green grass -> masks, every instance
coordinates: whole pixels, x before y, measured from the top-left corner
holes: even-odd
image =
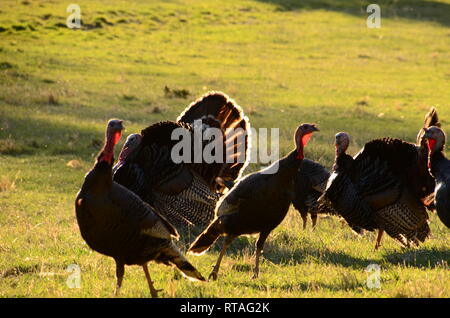
[[[316,122],[322,131],[311,139],[305,154],[330,168],[333,158],[333,135],[345,129],[353,138],[349,153],[356,153],[368,140],[383,136],[399,137],[413,142],[429,106],[436,106],[445,130],[450,122],[450,1],[388,0],[377,1],[382,10],[382,28],[367,29],[365,9],[369,1],[347,0],[296,1],[290,0],[238,0],[234,1],[198,0],[151,1],[147,5],[140,1],[77,1],[81,8],[83,24],[97,27],[75,31],[65,28],[67,3],[56,1],[22,1],[3,0],[0,9],[0,297],[111,297],[115,285],[113,260],[91,251],[82,240],[75,219],[73,201],[86,173],[90,168],[102,140],[106,121],[113,117],[124,118],[128,133],[137,132],[155,121],[175,119],[188,103],[210,90],[223,90],[242,106],[254,127],[280,127],[281,155],[291,148],[294,129],[300,122]],[[259,279],[251,280],[255,238],[242,237],[236,241],[224,259],[218,282],[192,283],[180,277],[175,270],[161,265],[151,264],[151,274],[157,287],[164,289],[163,297],[449,297],[450,232],[431,214],[432,237],[417,249],[403,250],[390,238],[385,237],[383,248],[373,251],[375,232],[358,239],[335,218],[320,219],[316,231],[302,231],[300,217],[293,209],[268,239]],[[127,267],[121,296],[127,297],[150,297],[144,275],[139,267]],[[187,256],[207,277],[218,255],[217,246],[202,257]],[[381,289],[369,289],[365,283],[369,274],[364,270],[372,262],[381,266]],[[81,266],[81,289],[69,289],[66,284],[70,263]],[[186,99],[164,96],[164,86],[191,93]],[[250,165],[248,171],[257,169],[257,165]]]

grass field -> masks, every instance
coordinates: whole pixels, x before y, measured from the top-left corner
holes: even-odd
[[[212,0],[132,1],[75,1],[80,5],[83,25],[82,30],[71,30],[65,27],[67,1],[24,1],[2,0],[0,6],[0,297],[111,297],[115,286],[114,261],[90,250],[80,236],[74,213],[73,200],[99,149],[107,120],[114,117],[124,119],[127,133],[138,132],[151,123],[162,120],[174,120],[187,104],[209,90],[222,90],[243,107],[253,127],[280,127],[280,154],[286,154],[292,147],[292,135],[299,122],[316,122],[322,131],[313,137],[305,152],[306,156],[331,167],[334,154],[333,139],[337,131],[347,130],[353,138],[349,153],[354,154],[370,139],[388,136],[414,141],[429,106],[437,107],[445,131],[450,132],[450,0],[378,0],[381,10],[381,29],[369,29],[366,25],[368,0],[242,0],[226,1]],[[357,238],[335,218],[319,219],[316,231],[301,230],[301,218],[292,208],[283,223],[273,232],[267,241],[259,279],[251,280],[255,238],[244,237],[237,239],[224,259],[218,282],[192,283],[184,279],[173,269],[151,263],[150,271],[157,287],[164,289],[164,297],[450,297],[450,231],[431,214],[432,237],[418,248],[403,250],[386,235],[382,249],[374,251],[375,232]],[[140,267],[127,267],[122,292],[122,297],[150,297],[144,275]],[[218,255],[216,247],[202,257],[187,256],[207,277]],[[364,271],[369,264],[381,265],[381,289],[367,288],[366,281],[371,273]],[[66,283],[71,273],[66,270],[71,263],[81,267],[81,288],[69,288]],[[185,98],[169,97],[163,92],[166,86],[172,89],[185,89],[191,94]],[[257,169],[257,165],[250,165],[248,171]]]

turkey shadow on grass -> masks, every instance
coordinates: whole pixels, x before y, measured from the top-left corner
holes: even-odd
[[[401,265],[409,267],[424,268],[448,267],[450,259],[450,250],[442,248],[421,248],[417,249],[410,249],[398,251],[398,250],[387,251],[383,256],[383,259],[392,264],[397,265]]]
[[[364,269],[369,265],[375,262],[375,260],[354,257],[341,251],[332,251],[322,247],[317,247],[310,245],[307,245],[291,249],[287,247],[281,247],[276,249],[272,248],[264,252],[264,258],[272,263],[280,265],[287,264],[294,265],[304,263],[311,263],[309,262],[324,264],[330,264],[357,269]]]
[[[269,241],[270,236],[264,247],[263,257],[265,260],[278,265],[293,265],[310,262],[326,264],[332,264],[359,269],[364,269],[369,265],[376,262],[375,260],[359,258],[354,257],[343,252],[337,251],[331,251],[325,247],[319,246],[308,240],[304,240],[304,242],[299,242],[300,247],[283,246]],[[229,256],[235,256],[252,255],[254,258],[256,237],[240,236],[234,240],[225,253]],[[253,270],[253,263],[249,264],[237,263],[233,265],[233,270],[245,272],[249,272]],[[208,252],[220,253],[224,239],[220,237]]]
[[[361,290],[365,288],[365,285],[361,282],[354,278],[350,279],[343,276],[338,278],[334,284],[330,284],[324,283],[317,281],[312,280],[307,282],[299,282],[283,283],[279,285],[275,283],[266,284],[262,283],[258,280],[252,280],[250,279],[246,281],[233,283],[238,287],[250,288],[253,290],[258,290],[264,292],[268,292],[272,289],[278,290],[282,290],[288,292],[308,292],[322,290],[328,290],[333,292],[342,291],[357,290]],[[268,273],[260,273],[260,276],[268,275]]]
[[[241,256],[248,253],[250,249],[253,252],[256,239],[246,236],[238,236],[232,243],[228,248],[225,255]],[[187,251],[189,247],[200,233],[203,231],[199,231],[197,236],[194,231],[188,234],[182,231],[179,231],[180,236],[180,240],[178,241],[178,245],[182,250]],[[224,239],[223,235],[217,239],[217,240],[207,251],[207,253],[220,253],[223,245]]]
[[[450,5],[442,2],[418,0],[400,0],[396,1],[386,0],[379,0],[375,3],[380,6],[381,12],[381,22],[383,25],[383,18],[401,18],[426,22],[437,22],[445,26],[450,26]],[[373,1],[367,0],[277,0],[255,0],[259,2],[268,3],[276,6],[276,11],[317,10],[325,10],[354,15],[360,17],[363,24],[371,13],[366,12],[368,5],[373,3]]]

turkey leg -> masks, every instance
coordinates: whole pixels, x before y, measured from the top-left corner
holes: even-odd
[[[216,280],[220,265],[222,259],[226,250],[234,239],[236,237],[232,236],[228,236],[226,237],[217,261],[215,266],[214,266],[213,270],[209,276],[208,279]]]
[[[317,214],[313,214],[314,215],[311,215],[312,224],[312,228],[314,231],[317,222],[317,218],[318,218]]]
[[[152,281],[148,270],[147,263],[143,264],[145,265],[142,265],[144,271],[148,284],[151,294],[152,298],[157,298],[158,296],[158,292],[163,291],[161,290],[157,290],[154,288],[153,281]]]
[[[306,228],[307,222],[307,214],[302,214],[301,217],[302,217],[303,225],[303,230],[307,229]]]
[[[377,238],[375,246],[375,250],[376,250],[381,246],[381,242],[382,236],[384,232],[382,229],[379,229]]]
[[[125,268],[124,264],[121,262],[116,260],[116,276],[117,282],[116,289],[114,295],[117,296],[118,296],[122,284]]]
[[[252,278],[253,279],[254,279],[258,278],[259,272],[259,259],[262,253],[263,247],[266,240],[270,232],[261,232],[260,235],[256,244],[255,266],[254,270],[254,274]]]

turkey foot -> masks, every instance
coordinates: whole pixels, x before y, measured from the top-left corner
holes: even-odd
[[[216,272],[218,271],[213,270],[210,274],[208,278],[208,280],[215,280],[213,281],[217,280],[218,273]]]
[[[117,278],[116,288],[114,294],[115,298],[116,297],[120,294],[119,293],[122,283],[125,269],[125,265],[121,262],[116,260],[116,280]]]
[[[156,290],[154,286],[149,273],[148,270],[147,263],[143,264],[145,265],[142,265],[144,271],[148,284],[152,298],[157,298],[158,296],[158,292],[161,292],[162,290],[163,289]]]
[[[379,247],[381,247],[381,242],[382,236],[384,232],[383,230],[379,229],[377,238],[375,246],[375,250],[378,250]]]

